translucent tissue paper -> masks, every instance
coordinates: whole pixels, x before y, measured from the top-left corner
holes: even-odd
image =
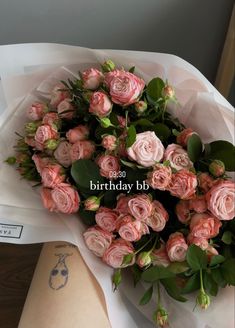
[[[204,142],[210,142],[216,139],[223,139],[234,143],[234,109],[219,93],[197,69],[179,57],[167,54],[112,50],[95,50],[77,47],[53,44],[24,44],[18,45],[0,46],[0,195],[0,231],[5,231],[5,235],[0,233],[0,241],[12,243],[33,243],[59,240],[69,242],[77,245],[86,263],[99,283],[105,295],[109,319],[113,328],[130,328],[154,327],[151,317],[156,305],[153,301],[148,305],[140,308],[138,301],[147,286],[141,285],[134,289],[127,274],[119,291],[113,293],[111,283],[112,269],[106,266],[86,249],[82,237],[82,232],[86,229],[77,217],[50,213],[43,208],[37,189],[33,189],[29,183],[21,179],[17,172],[11,167],[5,164],[3,160],[12,154],[15,137],[14,131],[20,132],[22,125],[26,121],[25,109],[33,100],[47,99],[51,90],[58,80],[76,77],[79,72],[91,66],[97,66],[107,59],[111,59],[118,65],[128,67],[135,66],[137,74],[147,81],[156,76],[166,79],[174,86],[179,104],[173,106],[169,109],[182,123],[198,132]],[[222,289],[207,311],[203,312],[197,309],[193,312],[195,297],[191,297],[187,303],[178,303],[164,294],[164,302],[167,307],[172,328],[190,327],[195,328],[234,328],[234,288]]]

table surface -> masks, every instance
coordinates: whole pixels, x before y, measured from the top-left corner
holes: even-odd
[[[42,246],[42,244],[24,245],[5,244],[1,242],[0,247],[0,308],[1,328],[17,328],[18,324],[24,304],[34,271]]]

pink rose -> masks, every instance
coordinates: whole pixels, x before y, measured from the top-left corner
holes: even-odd
[[[165,166],[162,164],[157,164],[153,167],[153,171],[148,173],[147,178],[148,178],[146,181],[153,189],[166,190],[171,180],[172,172],[171,168],[169,166]]]
[[[197,179],[195,174],[189,171],[185,170],[181,170],[174,174],[172,175],[172,179],[168,189],[172,195],[181,199],[189,199],[194,197],[196,191],[197,183]]]
[[[45,111],[47,110],[47,108],[46,104],[37,102],[36,102],[31,105],[31,106],[27,111],[27,116],[30,120],[34,121],[41,120]]]
[[[186,147],[187,146],[187,142],[190,137],[195,133],[191,128],[187,128],[183,130],[177,137],[177,143],[181,145],[182,147]]]
[[[215,237],[219,232],[220,227],[222,226],[221,222],[210,214],[208,213],[203,213],[201,214],[197,213],[192,216],[190,224],[190,234],[194,237],[207,239]]]
[[[130,196],[126,196],[125,194],[119,194],[117,198],[117,202],[115,210],[120,214],[128,214],[129,212],[129,210],[128,203],[131,198]]]
[[[71,145],[70,143],[66,141],[61,141],[63,142],[60,142],[54,153],[54,156],[57,161],[66,168],[70,166],[72,162],[71,160],[70,153]]]
[[[93,90],[97,89],[104,79],[102,72],[97,69],[93,68],[91,68],[86,70],[82,72],[83,87],[86,89]]]
[[[95,218],[97,225],[101,227],[104,230],[106,230],[110,232],[114,231],[116,228],[116,222],[118,218],[118,215],[116,211],[106,207],[100,207],[96,213]]]
[[[159,201],[155,200],[154,200],[152,204],[153,207],[151,216],[146,219],[145,223],[153,229],[153,230],[158,232],[163,230],[169,218],[169,216],[167,212],[163,206]]]
[[[145,221],[150,217],[152,213],[153,207],[152,203],[148,195],[144,194],[140,194],[131,198],[128,203],[129,210],[130,214],[132,214],[135,219],[141,221]]]
[[[71,99],[69,98],[67,98],[62,101],[61,101],[57,107],[57,111],[60,117],[66,119],[72,119],[74,115],[75,109],[71,102]]]
[[[187,238],[188,243],[190,244],[194,244],[201,248],[202,250],[206,250],[208,248],[209,244],[207,239],[202,237],[196,237],[192,234],[189,234]]]
[[[84,125],[80,125],[76,127],[72,129],[71,129],[66,133],[66,137],[69,141],[71,143],[76,143],[78,141],[82,141],[87,139],[89,135],[89,130],[87,126]]]
[[[191,210],[193,210],[198,213],[203,213],[207,211],[207,205],[206,200],[204,195],[198,195],[200,196],[195,196],[197,197],[190,200],[189,201],[189,206]]]
[[[65,183],[61,183],[54,188],[51,193],[52,197],[53,200],[56,205],[57,210],[62,213],[68,214],[75,213],[78,211],[80,203],[80,198],[78,192],[69,184]]]
[[[58,113],[52,112],[48,112],[50,113],[46,113],[43,118],[42,123],[43,124],[49,125],[55,130],[57,130],[60,124],[60,117],[59,119]]]
[[[97,163],[100,168],[100,172],[101,176],[105,177],[111,180],[116,178],[117,175],[120,170],[120,168],[119,159],[116,157],[112,155],[102,155],[97,159]]]
[[[100,199],[98,197],[94,196],[91,196],[87,198],[84,202],[84,206],[85,210],[92,211],[97,211],[99,209],[100,205]]]
[[[42,157],[39,155],[38,154],[34,154],[32,157],[32,161],[33,160],[37,170],[40,175],[41,175],[42,171],[50,162],[50,158],[46,157]]]
[[[207,249],[206,250],[206,251],[209,261],[213,258],[212,257],[219,254],[217,250],[211,245],[208,245]]]
[[[88,140],[84,140],[82,141],[77,141],[76,143],[72,144],[70,151],[70,157],[72,161],[73,162],[80,159],[90,159],[92,156],[95,150],[95,146],[94,143]]]
[[[152,261],[153,265],[162,266],[166,267],[170,264],[170,260],[167,253],[166,248],[164,244],[162,244],[161,243],[160,248],[156,249],[153,250],[151,254]]]
[[[53,129],[50,125],[42,125],[38,127],[34,139],[35,137],[35,141],[42,145],[48,140],[51,139],[58,139],[58,135],[57,131]]]
[[[110,266],[114,268],[121,268],[133,265],[135,262],[134,249],[131,243],[120,238],[115,240],[114,240],[110,246],[104,253],[103,257],[103,261]],[[123,260],[125,255],[129,255],[127,254],[133,254],[133,258],[131,262],[127,264],[123,264]]]
[[[173,262],[182,262],[185,260],[188,247],[188,246],[182,233],[178,232],[175,232],[169,236],[169,238],[166,244],[166,248],[169,259]]]
[[[104,252],[108,249],[111,244],[113,239],[113,235],[110,232],[102,230],[99,226],[93,226],[89,228],[83,233],[84,240],[89,250],[91,250],[96,256],[101,257],[103,256]]]
[[[190,160],[187,153],[180,145],[175,144],[171,144],[167,146],[167,147],[164,154],[164,160],[170,162],[171,167],[177,170],[185,169],[189,169],[193,167],[193,163]]]
[[[113,102],[122,106],[126,106],[135,103],[140,97],[146,83],[140,78],[133,74],[129,72],[125,72],[124,70],[117,70],[107,73],[105,77],[105,82],[107,85]]]
[[[51,189],[42,187],[40,193],[41,193],[41,197],[43,204],[44,207],[50,211],[56,211],[56,205],[53,199],[52,200]]]
[[[214,180],[208,173],[204,172],[200,173],[199,173],[197,177],[198,181],[198,185],[201,190],[205,193],[207,193],[217,181],[218,180]]]
[[[115,136],[111,135],[107,135],[103,137],[102,141],[102,145],[106,150],[111,151],[115,150],[117,146],[117,138]]]
[[[213,214],[218,218],[221,220],[231,220],[234,218],[235,214],[235,183],[229,180],[222,180],[213,186],[206,195],[206,197],[208,208],[211,212]]]
[[[132,242],[137,241],[142,237],[142,235],[149,233],[149,229],[147,228],[146,230],[146,224],[140,221],[136,221],[132,216],[127,214],[119,219],[117,225],[117,229],[119,234],[124,240]]]
[[[53,188],[57,185],[63,182],[66,178],[66,177],[61,166],[58,164],[52,164],[45,166],[42,170],[41,175],[42,179],[42,183],[44,187]]]
[[[122,116],[118,115],[117,116],[117,117],[119,124],[121,128],[125,128],[127,123],[126,118]],[[128,121],[129,123],[129,120]]]
[[[191,214],[189,205],[189,201],[185,200],[180,200],[177,204],[175,209],[177,217],[180,222],[184,224],[188,224],[191,218]]]
[[[64,99],[69,98],[70,95],[68,90],[66,90],[65,86],[62,84],[58,85],[56,85],[53,89],[51,95],[50,105],[53,107],[57,107],[59,104],[59,103],[63,101]]]
[[[160,140],[153,131],[145,131],[147,132],[143,132],[136,135],[136,140],[131,147],[127,148],[127,150],[128,156],[139,164],[145,167],[149,167],[152,166],[158,162],[162,160],[164,152],[164,147]]]
[[[105,93],[101,92],[94,92],[92,96],[90,101],[90,105],[89,112],[101,118],[108,116],[110,113],[112,108],[112,104],[108,97]]]

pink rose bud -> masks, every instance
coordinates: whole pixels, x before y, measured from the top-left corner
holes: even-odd
[[[199,238],[203,238],[207,239],[212,238],[218,235],[219,231],[219,230],[222,225],[219,219],[218,219],[211,214],[207,213],[203,213],[201,214],[197,213],[192,216],[190,223],[190,232],[192,236]]]
[[[43,103],[36,102],[31,105],[31,106],[27,111],[27,116],[30,120],[34,121],[41,120],[43,116],[43,115],[48,109],[47,105]]]
[[[128,203],[129,211],[130,214],[137,220],[141,221],[145,221],[151,216],[153,208],[153,205],[151,200],[148,195],[144,194],[140,194],[131,198]]]
[[[40,175],[41,175],[42,171],[50,162],[50,158],[48,157],[43,157],[37,154],[35,154],[32,156],[32,160],[33,160],[37,170]]]
[[[124,216],[119,218],[116,223],[117,229],[119,234],[124,240],[132,242],[139,241],[142,236],[143,235],[149,233],[148,226],[146,230],[146,225],[142,222],[141,221],[137,221],[130,215],[126,215]]]
[[[168,189],[172,195],[181,199],[185,199],[185,200],[193,198],[195,195],[197,184],[197,179],[195,174],[187,170],[181,170],[177,172],[178,173],[172,175],[172,179],[170,184],[169,185]]]
[[[217,178],[218,177],[222,177],[220,176],[224,175],[225,171],[225,166],[223,162],[219,160],[214,160],[214,161],[210,163],[209,167],[209,171],[213,176]]]
[[[70,151],[70,157],[73,163],[74,161],[81,159],[90,159],[92,156],[95,150],[95,146],[94,143],[88,140],[84,140],[82,141],[77,141],[76,143],[72,144]]]
[[[235,184],[233,181],[227,180],[222,180],[213,186],[206,195],[207,204],[208,206],[208,210],[218,218],[218,219],[223,220],[231,220],[234,218],[235,214]]]
[[[111,135],[107,135],[103,137],[102,141],[102,145],[106,150],[111,151],[115,150],[117,146],[117,138],[115,136]]]
[[[190,245],[193,244],[197,245],[199,247],[203,250],[206,250],[209,246],[208,240],[206,238],[200,237],[196,237],[192,234],[190,233],[187,238],[187,240]]]
[[[203,309],[205,310],[209,307],[210,303],[210,299],[209,295],[207,295],[205,291],[203,290],[205,289],[200,289],[199,293],[196,299],[196,303]]]
[[[159,327],[164,327],[168,326],[168,314],[166,310],[162,307],[159,307],[155,312],[153,315],[153,319]]]
[[[70,119],[72,119],[74,115],[75,109],[71,102],[71,99],[69,98],[67,98],[62,101],[61,101],[57,107],[57,109],[58,113],[61,118]]]
[[[162,164],[158,163],[160,164],[156,164],[153,168],[153,171],[149,172],[147,176],[148,179],[146,181],[153,189],[166,190],[166,189],[171,181],[172,173],[171,167],[170,166],[166,166]]]
[[[91,98],[89,112],[99,117],[99,118],[103,118],[109,115],[111,111],[112,107],[112,104],[108,97],[105,93],[101,92],[94,92]]]
[[[114,231],[116,228],[116,222],[118,218],[118,213],[114,210],[110,209],[106,207],[100,207],[96,213],[95,218],[97,225],[101,227],[104,230],[106,230],[110,232]]]
[[[49,125],[43,125],[39,126],[36,132],[35,137],[35,141],[43,145],[47,140],[52,139],[57,139],[58,137],[58,133]]]
[[[177,143],[181,145],[182,147],[186,147],[187,146],[187,142],[190,137],[195,133],[191,128],[186,128],[188,129],[184,129],[182,132],[181,131],[177,137]]]
[[[169,266],[170,262],[170,260],[167,253],[166,248],[164,244],[162,244],[161,243],[160,248],[156,249],[153,250],[151,254],[152,261],[153,265],[162,266],[166,267]]]
[[[152,207],[153,207],[151,215],[146,219],[145,223],[149,226],[155,231],[157,232],[162,231],[165,227],[167,220],[168,222],[169,216],[167,212],[163,206],[159,201],[154,200],[152,203]]]
[[[111,126],[113,126],[113,125],[110,120],[109,118],[105,117],[106,118],[101,118],[100,121],[100,123],[103,128],[107,128]]]
[[[183,234],[179,232],[175,232],[170,235],[168,240],[166,244],[166,248],[170,261],[175,262],[182,262],[185,260],[188,247],[188,246],[184,238]]]
[[[60,142],[54,153],[54,156],[57,161],[62,165],[67,168],[68,167],[72,164],[71,156],[70,155],[71,145],[70,143],[66,141],[61,141],[63,142]]]
[[[49,112],[45,114],[42,120],[42,124],[50,125],[54,130],[58,130],[59,129],[61,125],[61,121],[58,115],[58,113],[53,112]]]
[[[189,199],[189,204],[190,210],[194,210],[197,213],[203,213],[207,211],[207,203],[205,197],[205,195],[198,195],[200,196],[195,196],[197,197],[190,200]]]
[[[47,188],[44,188],[44,186],[41,190],[41,196],[43,204],[44,207],[50,211],[56,211],[56,205],[53,199],[52,200],[51,189]]]
[[[131,198],[131,196],[127,196],[124,194],[119,194],[117,198],[117,202],[115,210],[120,214],[128,214],[129,212],[128,203]]]
[[[70,93],[69,92],[63,84],[59,84],[54,87],[51,94],[51,98],[50,105],[55,108],[65,99],[70,97]]]
[[[59,143],[59,140],[54,139],[50,139],[46,141],[45,144],[45,148],[49,150],[55,150],[57,147]]]
[[[175,92],[173,87],[169,85],[165,85],[165,86],[162,90],[162,96],[165,98],[170,99],[174,99],[175,97]]]
[[[80,203],[80,198],[78,193],[70,184],[64,183],[60,183],[62,184],[56,185],[54,189],[52,189],[51,195],[53,200],[56,205],[57,210],[62,213],[69,214],[75,213],[78,211]]]
[[[103,258],[102,258],[105,263],[114,268],[121,268],[133,265],[135,262],[134,249],[131,243],[120,238],[115,240],[114,240],[107,250],[104,253]],[[125,256],[130,254],[131,255],[132,255],[131,261],[127,264],[128,263],[123,263],[124,261]]]
[[[137,258],[136,262],[139,267],[142,268],[147,266],[151,264],[152,260],[149,252],[141,252],[137,257]]]
[[[199,188],[205,193],[208,192],[217,181],[212,178],[208,173],[204,172],[203,173],[199,173],[197,177],[198,181]]]
[[[80,125],[74,128],[69,130],[66,134],[66,136],[70,143],[76,143],[77,141],[86,140],[88,138],[89,134],[89,130],[87,126],[83,125]]]
[[[136,102],[135,105],[135,109],[138,114],[139,115],[143,114],[146,110],[148,106],[146,102],[141,100],[141,101]]]
[[[126,118],[119,115],[117,115],[117,117],[119,124],[121,128],[125,128],[127,124],[129,121],[129,119],[127,123]]]
[[[95,196],[91,196],[85,200],[84,204],[85,210],[92,211],[97,211],[99,209],[100,203],[100,198],[99,198]]]
[[[113,61],[112,60],[108,60],[104,62],[101,66],[103,71],[106,72],[110,72],[114,70],[115,69],[115,65]]]
[[[193,164],[189,158],[187,153],[180,145],[174,144],[169,144],[165,150],[164,155],[164,159],[165,161],[169,161],[172,168],[176,169],[178,171],[182,169],[189,169],[193,167]]]
[[[107,178],[111,180],[114,179],[116,179],[119,171],[120,171],[120,165],[118,157],[111,155],[101,155],[97,160],[97,164],[100,168],[100,175]]]
[[[44,187],[50,188],[54,188],[55,187],[61,183],[65,181],[66,177],[63,169],[59,164],[49,164],[43,168],[41,172],[42,183]]]
[[[132,146],[128,148],[127,147],[127,152],[130,159],[135,161],[139,164],[145,167],[148,167],[153,166],[158,162],[162,160],[164,153],[164,147],[161,141],[160,140],[153,131],[147,131],[145,132],[139,133],[136,135],[136,139]]]
[[[116,70],[111,72],[110,72],[105,75],[105,84],[108,86],[110,95],[113,102],[122,106],[127,106],[136,102],[137,102],[141,95],[145,85],[145,83],[142,79],[131,73],[123,70]]]
[[[103,256],[104,252],[108,249],[112,242],[113,238],[113,237],[112,233],[103,230],[98,226],[93,226],[89,228],[83,233],[83,235],[85,243],[89,250],[91,250],[96,256],[101,257]]]
[[[86,89],[93,90],[97,89],[104,79],[102,72],[97,69],[93,68],[91,68],[86,70],[82,72],[83,87]]]
[[[180,222],[184,224],[188,224],[190,222],[191,218],[191,214],[190,210],[189,201],[187,200],[180,200],[177,204],[175,209],[177,217]]]

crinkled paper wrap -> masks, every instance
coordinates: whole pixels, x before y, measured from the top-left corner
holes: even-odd
[[[39,99],[48,99],[50,91],[59,80],[73,77],[77,77],[78,72],[92,66],[97,66],[107,59],[111,59],[117,64],[127,68],[136,66],[135,72],[147,81],[156,76],[166,79],[174,86],[179,104],[169,109],[182,123],[198,132],[204,142],[210,142],[217,139],[223,139],[234,143],[234,109],[197,69],[182,59],[173,55],[131,51],[107,50],[94,50],[85,48],[53,44],[24,44],[21,45],[0,46],[0,186],[0,224],[15,224],[22,225],[23,229],[20,238],[15,238],[0,237],[0,241],[14,243],[34,243],[60,240],[69,242],[77,245],[86,263],[93,273],[103,290],[105,296],[109,318],[113,328],[149,328],[154,327],[151,318],[156,305],[154,301],[143,307],[138,306],[138,301],[146,288],[144,284],[134,288],[127,274],[119,291],[113,294],[111,282],[112,269],[103,264],[100,259],[91,254],[85,247],[82,236],[85,226],[74,216],[69,216],[47,212],[43,207],[37,190],[32,188],[28,182],[21,179],[16,171],[11,167],[5,164],[3,160],[12,154],[15,138],[14,131],[21,132],[23,124],[26,120],[25,109],[32,101]],[[195,295],[189,297],[188,303],[180,303],[173,300],[163,292],[163,302],[169,311],[169,318],[172,328],[190,327],[195,328],[234,328],[234,291],[232,287],[221,290],[207,311],[203,312],[197,309],[193,312],[195,301]]]

